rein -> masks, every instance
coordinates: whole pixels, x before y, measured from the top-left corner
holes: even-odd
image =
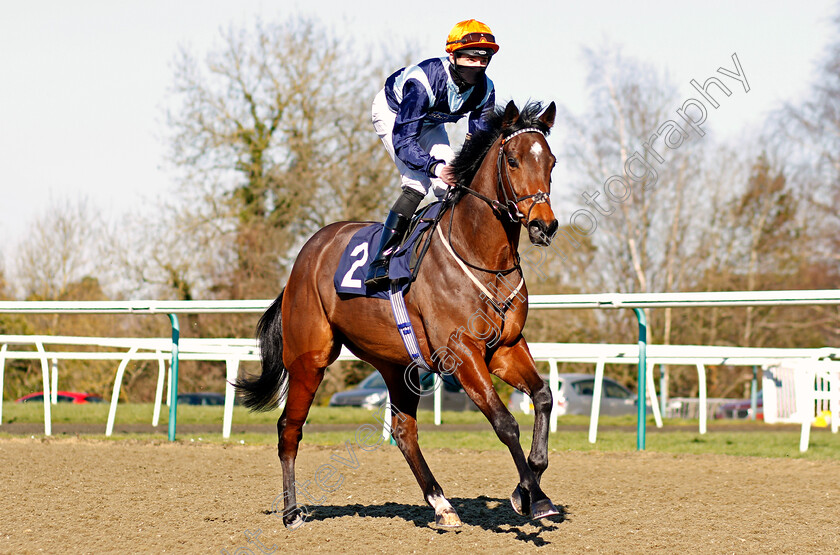
[[[499,313],[502,320],[502,329],[504,329],[507,311],[513,298],[517,295],[524,284],[524,277],[522,273],[519,252],[514,252],[515,262],[512,267],[500,270],[484,268],[473,264],[464,259],[455,249],[451,240],[456,202],[451,205],[449,227],[446,238],[441,230],[440,221],[445,213],[444,209],[431,221],[431,225],[420,253],[415,267],[410,278],[411,283],[416,279],[422,261],[431,243],[433,234],[437,232],[444,246],[471,280],[491,301],[490,306]],[[509,172],[509,164],[504,163],[504,145],[518,135],[533,132],[546,136],[540,129],[529,127],[515,132],[501,140],[497,162],[497,186],[505,199],[504,203],[486,196],[462,185],[448,189],[447,198],[451,198],[458,191],[462,191],[478,198],[488,204],[496,216],[501,220],[508,219],[510,223],[520,222],[525,227],[521,220],[530,218],[530,212],[536,204],[549,202],[549,194],[541,191],[534,194],[517,197]],[[520,275],[520,280],[514,291],[498,305],[492,294],[469,270],[470,269],[502,276],[518,271]],[[522,214],[517,207],[518,203],[531,198],[535,199],[528,211],[528,215]],[[508,194],[507,188],[511,188],[511,195]],[[506,176],[507,186],[503,177]]]

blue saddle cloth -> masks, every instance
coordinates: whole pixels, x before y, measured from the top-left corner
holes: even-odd
[[[369,267],[378,247],[383,227],[383,223],[375,223],[360,229],[351,239],[341,256],[334,278],[336,293],[389,299],[389,288],[367,288],[364,283]],[[405,294],[412,271],[410,264],[414,247],[421,235],[432,223],[427,221],[420,221],[414,228],[408,238],[391,258],[389,268],[389,278],[403,281],[401,288]],[[432,204],[418,216],[424,219],[434,219],[441,210],[442,202]]]

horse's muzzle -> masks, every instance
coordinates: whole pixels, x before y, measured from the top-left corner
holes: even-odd
[[[548,246],[556,233],[559,225],[557,220],[553,219],[549,225],[544,220],[533,220],[529,222],[527,227],[530,240],[534,245],[543,246]]]

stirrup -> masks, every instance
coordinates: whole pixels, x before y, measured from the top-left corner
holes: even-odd
[[[371,264],[369,271],[364,283],[366,287],[375,288],[385,285],[390,282],[389,275],[389,260],[387,258],[381,262],[379,260],[375,260]]]

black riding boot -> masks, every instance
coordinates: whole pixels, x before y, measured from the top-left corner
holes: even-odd
[[[378,287],[384,285],[389,282],[388,267],[390,259],[402,241],[410,222],[410,218],[391,210],[388,215],[385,222],[379,246],[375,258],[371,263],[365,281],[365,285],[369,287]]]

